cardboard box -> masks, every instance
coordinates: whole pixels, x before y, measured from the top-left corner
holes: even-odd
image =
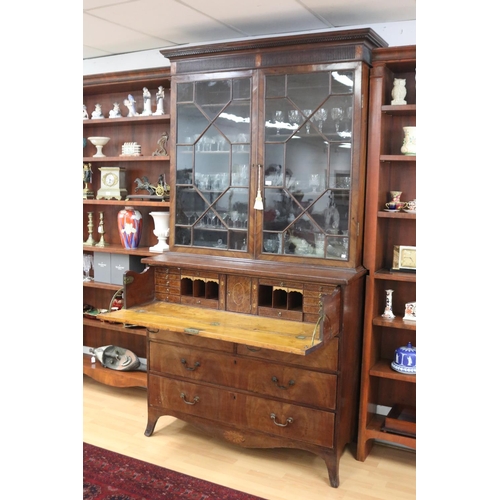
[[[111,253],[94,252],[94,280],[98,282],[111,283]]]
[[[110,283],[119,285],[123,285],[123,276],[126,271],[130,270],[138,272],[142,272],[145,268],[145,265],[140,262],[143,257],[139,256],[135,256],[123,254],[111,254],[111,272]]]

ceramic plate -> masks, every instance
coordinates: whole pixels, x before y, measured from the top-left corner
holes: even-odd
[[[389,212],[398,212],[401,210],[395,209],[384,209],[384,211]]]
[[[404,211],[407,213],[412,213],[416,214],[416,210],[411,210],[405,209]]]

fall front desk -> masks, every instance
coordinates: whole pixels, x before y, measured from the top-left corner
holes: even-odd
[[[124,276],[124,309],[97,316],[100,320],[145,327],[147,331],[148,420],[145,435],[151,435],[160,416],[171,415],[197,426],[212,434],[243,447],[272,448],[286,447],[307,450],[323,458],[327,466],[330,484],[336,488],[339,483],[339,460],[346,445],[356,437],[364,283],[365,269],[340,269],[213,256],[209,259],[203,256],[170,252],[156,257],[142,259],[149,267],[142,273],[128,271]]]

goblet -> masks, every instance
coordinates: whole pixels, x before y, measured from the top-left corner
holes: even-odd
[[[283,122],[283,118],[284,116],[283,111],[278,110],[278,111],[275,112],[275,119],[277,126],[277,133],[279,136],[280,132],[280,129],[279,124]]]
[[[290,121],[292,125],[294,125],[298,126],[299,125],[301,116],[298,110],[289,110],[288,112],[288,116]]]
[[[336,132],[338,132],[340,127],[340,123],[343,118],[343,109],[340,107],[335,107],[331,109],[331,115],[333,122],[334,120],[335,128]]]
[[[91,254],[85,253],[87,254],[83,254],[83,269],[85,273],[85,275],[83,279],[84,282],[88,282],[93,281],[93,278],[89,275],[91,267],[93,266],[93,255]]]
[[[110,138],[108,137],[89,137],[88,139],[95,147],[96,145],[97,152],[92,156],[95,157],[104,157],[107,155],[104,155],[102,151],[103,147],[104,146],[109,142]]]
[[[327,117],[327,113],[326,109],[322,108],[320,108],[314,115],[314,119],[319,122],[318,123],[318,127],[320,132],[322,132],[322,128],[323,124]]]
[[[311,116],[312,112],[312,110],[310,109],[305,109],[303,110],[306,117],[306,133],[309,134],[310,132],[310,127],[311,125],[309,117]]]

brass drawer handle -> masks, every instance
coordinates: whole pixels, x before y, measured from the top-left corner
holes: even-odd
[[[197,369],[200,365],[200,363],[199,362],[195,362],[194,367],[189,367],[187,366],[187,362],[184,358],[180,360],[183,365],[185,365],[185,369],[189,371],[193,371]]]
[[[194,405],[199,402],[200,398],[197,396],[194,397],[193,402],[190,402],[186,400],[186,398],[185,393],[181,393],[180,396],[185,403],[189,405]]]
[[[288,387],[283,385],[279,385],[279,383],[277,377],[273,376],[272,378],[272,382],[275,383],[276,386],[281,389],[287,389]],[[292,379],[291,379],[288,384],[288,386],[293,386],[295,383],[296,382]]]
[[[257,352],[261,350],[261,348],[255,348],[248,346],[246,346],[247,350],[253,352]]]
[[[277,422],[276,421],[276,415],[273,413],[271,413],[270,418],[273,420],[274,424],[280,427],[285,427],[294,422],[292,417],[288,417],[285,424],[281,424]]]

